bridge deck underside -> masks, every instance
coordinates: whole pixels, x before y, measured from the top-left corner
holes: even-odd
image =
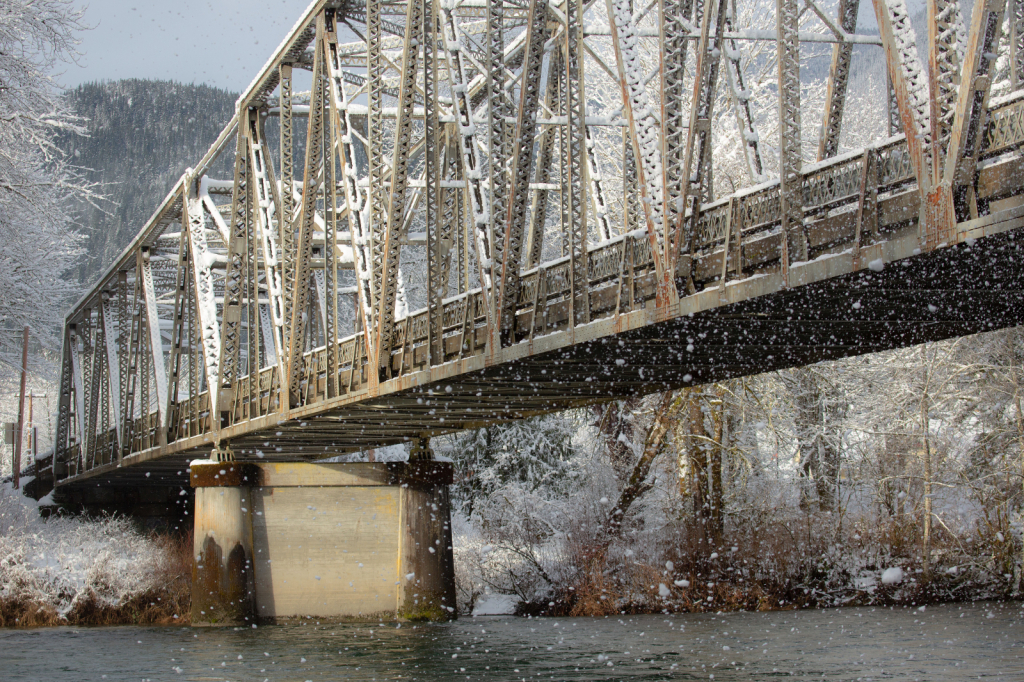
[[[959,244],[920,255],[915,234],[862,249],[858,270],[849,251],[791,267],[788,289],[778,274],[760,275],[684,298],[674,310],[645,309],[575,329],[572,335],[564,333],[507,348],[501,358],[474,358],[382,384],[375,398],[366,394],[312,405],[284,416],[273,415],[239,433],[226,432],[237,459],[272,461],[312,460],[413,439],[427,432],[436,434],[634,395],[683,387],[1019,325],[1024,321],[1021,297],[1024,286],[1024,210],[1012,209],[958,227]],[[63,485],[187,485],[188,460],[207,457],[212,443],[204,438],[194,438],[126,457],[121,466],[101,466]]]

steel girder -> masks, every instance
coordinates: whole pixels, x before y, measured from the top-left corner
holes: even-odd
[[[664,316],[696,303],[688,294],[717,286],[720,301],[729,299],[724,280],[754,273],[777,274],[846,244],[859,264],[886,230],[917,229],[927,249],[949,241],[956,221],[987,218],[988,202],[1006,198],[1004,157],[1024,144],[1015,137],[1024,106],[1011,97],[989,112],[995,55],[1010,54],[1010,84],[1020,83],[1020,2],[986,0],[965,35],[951,3],[933,2],[930,29],[931,86],[919,61],[903,0],[876,0],[897,115],[892,131],[910,134],[835,160],[848,88],[857,0],[843,0],[834,19],[813,0],[802,1],[826,26],[835,40],[816,166],[802,167],[798,0],[776,0],[780,180],[766,178],[757,131],[764,114],[747,90],[738,41],[771,37],[738,25],[736,2],[607,0],[603,3],[418,0],[401,7],[373,0],[367,4],[365,47],[338,44],[338,23],[356,15],[329,2],[314,5],[240,100],[236,116],[194,170],[186,173],[133,244],[67,318],[57,431],[64,465],[83,472],[166,443],[239,432],[271,416],[285,424],[364,391],[380,395],[454,362],[503,363],[564,332],[628,326],[627,315]],[[759,186],[712,202],[721,116],[734,117],[742,135],[740,174]],[[293,93],[293,68],[313,71],[310,96]],[[304,159],[296,165],[294,118],[307,117]],[[413,284],[421,311],[407,312],[402,303],[403,270]],[[234,176],[222,182],[209,176],[218,155],[234,162]],[[268,115],[278,117],[280,148],[272,149],[264,126]],[[624,132],[621,148],[606,145],[608,129]],[[611,84],[620,94],[587,113]],[[731,98],[732,112],[716,111],[715,98]],[[1000,43],[1003,12],[1010,14],[1008,39]],[[544,239],[558,257],[545,263]],[[356,334],[342,339],[349,315]],[[727,71],[729,93],[718,77],[720,67]],[[349,73],[364,58],[368,73]],[[603,180],[621,172],[621,186]]]

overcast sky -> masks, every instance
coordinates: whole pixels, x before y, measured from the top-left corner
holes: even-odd
[[[149,0],[83,0],[80,5],[86,8],[85,23],[95,28],[81,33],[79,66],[69,63],[59,81],[69,87],[90,81],[136,78],[169,79],[187,83],[206,83],[237,92],[249,84],[309,4],[309,0],[175,0],[171,2],[153,2]]]
[[[79,65],[69,64],[59,79],[62,85],[70,87],[90,81],[136,78],[168,79],[188,83],[208,83],[237,93],[248,85],[309,4],[309,0],[175,0],[171,2],[153,2],[149,0],[82,0],[81,6],[86,7],[85,23],[94,28],[81,34]],[[861,25],[874,25],[871,3],[863,0],[859,3]],[[922,0],[911,0],[912,12]]]

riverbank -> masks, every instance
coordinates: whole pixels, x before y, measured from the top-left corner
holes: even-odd
[[[187,623],[190,611],[192,544],[191,535],[164,535],[142,532],[126,517],[95,518],[64,516],[40,517],[38,504],[5,484],[0,487],[0,627],[29,627],[67,625],[166,624]]]

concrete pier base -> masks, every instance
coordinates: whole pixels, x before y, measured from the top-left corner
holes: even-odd
[[[322,620],[447,620],[456,616],[448,486],[452,478],[451,464],[431,461],[395,463],[281,464],[214,462],[192,465],[191,482],[196,489],[195,522],[195,553],[192,618],[195,625],[234,625],[312,617]]]

